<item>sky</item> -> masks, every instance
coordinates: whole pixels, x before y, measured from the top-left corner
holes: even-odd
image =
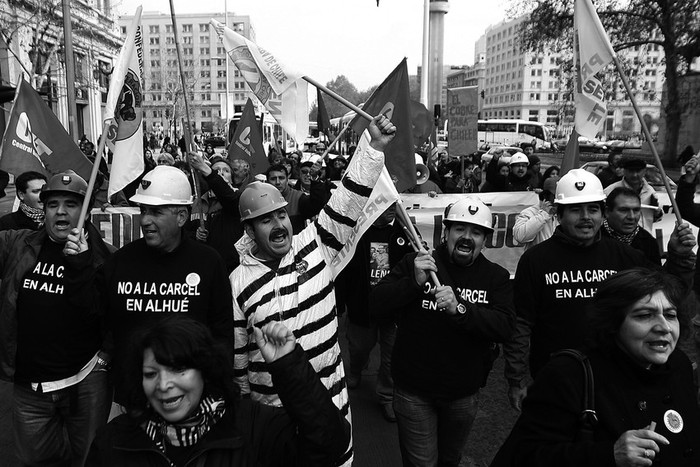
[[[344,75],[361,91],[378,84],[407,56],[409,74],[416,74],[422,55],[423,0],[381,0],[378,7],[376,0],[228,0],[228,14],[249,15],[256,34],[257,43],[273,53],[285,64],[325,84],[339,75]],[[508,0],[449,0],[450,11],[445,16],[444,65],[474,65],[474,44],[489,25],[496,24],[505,19]],[[213,12],[223,13],[226,0],[173,0],[176,14]],[[169,0],[114,0],[113,5],[120,14],[132,15],[139,4],[146,11],[170,12]]]

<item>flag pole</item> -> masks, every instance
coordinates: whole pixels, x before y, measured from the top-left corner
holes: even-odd
[[[416,252],[420,252],[422,245],[421,240],[417,233],[403,204],[401,199],[399,198],[396,202],[399,220],[402,224],[404,229],[409,236],[410,243]],[[434,271],[429,271],[429,275],[435,286],[438,287],[442,285]]]
[[[77,228],[81,233],[87,216],[87,212],[90,205],[90,201],[95,187],[96,179],[100,164],[102,160],[106,143],[108,131],[110,126],[110,120],[108,120],[103,123],[102,133],[100,137],[96,154],[89,180],[86,192],[85,201],[83,202],[77,226]]]
[[[171,13],[171,19],[173,27],[174,38],[178,59],[178,63],[180,78],[183,94],[187,124],[184,130],[184,135],[186,146],[186,152],[192,151],[192,142],[190,133],[192,128],[190,116],[188,94],[183,65],[181,45],[178,35],[178,30],[173,0],[169,0]],[[197,204],[199,213],[199,225],[204,228],[204,221],[202,204],[200,198],[200,193],[199,180],[193,167],[186,153],[184,156],[188,163],[193,183],[195,202]]]
[[[373,118],[371,115],[361,109],[356,105],[351,103],[341,96],[315,80],[307,76],[302,76],[303,79],[317,88],[320,89],[333,98],[350,109],[354,111],[359,115],[371,122]]]
[[[303,76],[304,80],[321,90],[342,104],[354,111],[359,115],[371,122],[373,120],[372,116],[333,91],[309,77]],[[418,235],[400,199],[397,203],[397,211],[399,218],[403,220],[405,226],[415,245],[421,245],[420,237]],[[436,286],[440,286],[441,284],[435,273],[431,271],[430,276]],[[329,151],[327,149],[323,157]]]
[[[655,160],[655,163],[661,174],[662,179],[676,217],[677,223],[679,224],[683,222],[680,211],[672,191],[665,171],[647,126],[643,118],[640,110],[632,93],[632,91],[626,76],[623,71],[617,55],[613,55],[613,60],[636,114],[640,122],[642,130],[648,142]]]
[[[321,159],[325,159],[325,158],[328,154],[333,146],[337,143],[344,134],[350,127],[349,122],[339,133],[333,141],[333,142],[328,145],[321,157]]]

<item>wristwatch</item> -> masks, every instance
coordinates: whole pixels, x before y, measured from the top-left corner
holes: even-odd
[[[465,314],[467,310],[466,306],[464,304],[460,303],[457,306],[457,312],[460,314]]]

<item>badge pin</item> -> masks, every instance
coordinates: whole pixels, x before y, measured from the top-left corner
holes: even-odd
[[[397,239],[397,243],[399,246],[403,246],[405,245],[405,241],[403,237],[398,237]]]
[[[296,263],[296,270],[298,274],[304,274],[307,270],[308,269],[308,265],[307,261],[303,260],[302,260]]]
[[[582,191],[584,188],[586,184],[584,181],[579,181],[575,183],[575,188],[580,191]]]
[[[683,430],[684,424],[683,420],[681,416],[677,411],[671,409],[666,411],[663,418],[665,426],[670,432],[675,434],[679,433]]]
[[[200,283],[201,279],[198,273],[192,272],[187,275],[185,280],[188,285],[191,286],[196,286]]]

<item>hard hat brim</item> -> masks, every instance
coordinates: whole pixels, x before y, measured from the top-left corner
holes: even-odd
[[[138,204],[142,204],[155,206],[172,205],[181,205],[185,206],[193,204],[192,200],[184,200],[172,199],[167,201],[161,198],[157,197],[140,194],[136,193],[128,200]]]
[[[254,211],[245,216],[241,216],[241,221],[251,220],[265,215],[275,211],[279,209],[285,208],[289,203],[285,200],[285,201],[277,204],[264,207]]]
[[[600,195],[589,195],[591,196],[572,197],[568,199],[564,198],[565,199],[555,199],[554,202],[556,204],[567,205],[580,204],[584,204],[596,202],[600,202],[605,200],[605,196],[601,197]]]

